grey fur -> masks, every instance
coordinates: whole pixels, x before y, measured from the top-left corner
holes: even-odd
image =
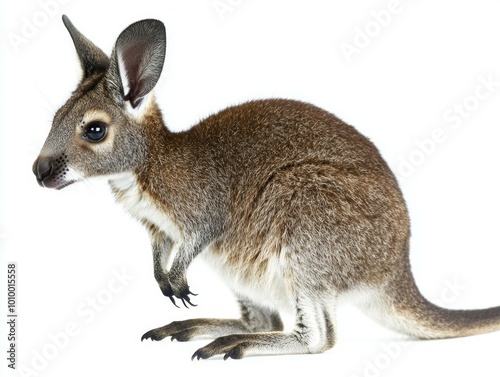
[[[166,42],[163,24],[155,20],[146,20],[133,24],[120,35],[110,59],[78,32],[65,16],[64,21],[74,41],[84,72],[83,80],[68,101],[56,114],[51,131],[33,168],[41,186],[61,188],[86,177],[107,176],[116,198],[149,232],[153,251],[154,275],[163,293],[175,304],[180,299],[185,306],[192,305],[186,272],[194,257],[203,257],[226,280],[240,300],[242,315],[240,320],[200,319],[177,322],[146,332],[142,339],[159,340],[168,337],[182,341],[203,337],[216,337],[213,342],[195,352],[192,358],[206,358],[219,354],[235,359],[250,354],[284,354],[321,352],[333,346],[336,339],[334,324],[336,303],[340,295],[354,293],[363,298],[363,308],[383,324],[407,334],[422,338],[439,338],[469,335],[500,329],[500,308],[452,311],[432,305],[420,294],[412,275],[409,260],[410,223],[404,199],[394,176],[374,145],[352,127],[333,115],[312,105],[296,101],[276,99],[253,101],[231,107],[209,117],[185,132],[172,134],[164,125],[161,113],[151,92],[162,71]],[[292,310],[297,324],[291,332],[284,332],[278,310]],[[99,141],[88,141],[96,126],[108,133]]]

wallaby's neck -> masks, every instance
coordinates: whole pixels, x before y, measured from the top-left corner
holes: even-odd
[[[163,160],[168,154],[169,149],[171,149],[174,143],[175,135],[167,128],[163,119],[161,111],[155,101],[152,101],[141,120],[140,128],[143,132],[142,139],[145,148],[144,152],[143,161],[138,165],[136,169],[138,173],[143,172],[148,166],[144,165],[153,165],[157,163],[157,160]]]
[[[140,126],[144,133],[142,138],[144,146],[144,154],[139,162],[136,166],[133,172],[138,184],[142,190],[155,197],[160,201],[164,201],[175,192],[182,189],[179,185],[186,181],[192,159],[188,156],[192,155],[186,133],[175,133],[170,131],[166,126],[163,120],[161,112],[156,103],[152,103],[144,115]]]
[[[185,226],[200,200],[196,200],[200,186],[199,182],[206,181],[206,171],[203,167],[203,161],[198,161],[194,155],[197,148],[193,146],[192,139],[190,132],[175,133],[168,130],[162,119],[160,110],[155,106],[154,111],[150,111],[143,117],[140,127],[145,133],[142,138],[143,148],[141,160],[131,172],[125,172],[109,181],[116,198],[130,214],[145,224],[153,224],[175,240]]]

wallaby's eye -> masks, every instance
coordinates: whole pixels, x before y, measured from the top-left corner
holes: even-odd
[[[103,122],[97,121],[95,121],[90,123],[86,126],[83,134],[83,138],[91,142],[98,142],[102,141],[105,137],[107,133],[107,125]]]

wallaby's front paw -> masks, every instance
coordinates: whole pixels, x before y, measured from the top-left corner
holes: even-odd
[[[178,306],[175,301],[174,297],[175,295],[171,285],[168,278],[168,275],[162,272],[156,273],[155,271],[155,278],[164,296],[168,297],[175,306],[178,307]]]
[[[184,281],[180,284],[175,284],[174,286],[169,282],[161,284],[160,287],[164,295],[167,296],[176,307],[180,307],[176,303],[175,298],[180,299],[186,308],[189,308],[188,304],[192,306],[197,306],[191,302],[189,295],[197,296],[190,291],[186,281]]]
[[[189,307],[186,305],[186,301],[189,305],[193,306],[197,306],[196,304],[192,303],[189,297],[189,295],[197,296],[198,295],[191,292],[188,290],[186,294],[182,297],[181,298],[182,301],[184,305],[185,305],[187,309]]]
[[[170,283],[167,282],[166,284],[162,284],[161,283],[160,288],[163,294],[164,295],[170,299],[173,304],[177,307],[179,307],[176,303],[174,297],[174,293],[170,284]]]
[[[197,296],[195,295],[197,294],[192,293],[187,285],[180,290],[178,290],[174,291],[174,296],[182,301],[182,302],[186,308],[189,308],[188,304],[192,306],[196,306],[198,305],[192,303],[190,298],[189,295]],[[173,298],[170,299],[173,300]],[[175,306],[175,301],[174,304]]]

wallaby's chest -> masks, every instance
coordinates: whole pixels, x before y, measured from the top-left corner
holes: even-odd
[[[177,242],[182,238],[182,231],[169,214],[159,208],[147,194],[138,185],[136,177],[131,173],[122,174],[118,177],[111,180],[109,182],[117,201],[123,205],[127,211],[135,218],[140,221],[149,223],[154,225],[165,233],[172,241]]]

